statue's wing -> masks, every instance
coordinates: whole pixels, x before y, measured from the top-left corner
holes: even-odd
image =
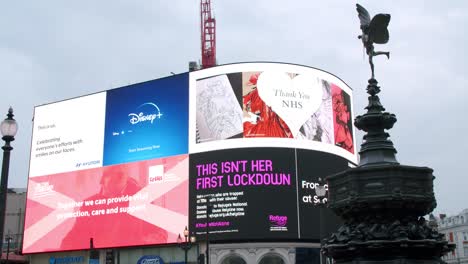
[[[368,12],[365,8],[358,4],[356,4],[358,15],[358,16],[360,20],[361,27],[363,26],[367,26],[369,25],[371,21],[370,16]]]
[[[390,14],[376,14],[378,15],[374,16],[370,22],[369,27],[369,39],[374,43],[380,44],[384,44],[388,42],[389,38],[389,33],[387,28],[389,24],[391,18]]]

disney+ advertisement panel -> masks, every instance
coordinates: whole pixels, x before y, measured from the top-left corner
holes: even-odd
[[[188,73],[134,85],[108,91],[107,96],[106,115],[104,143],[104,166],[189,153],[188,151]]]

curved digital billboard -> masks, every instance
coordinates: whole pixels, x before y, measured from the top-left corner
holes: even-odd
[[[220,149],[246,147],[279,147],[308,149],[326,152],[343,157],[354,163],[357,161],[352,123],[352,100],[351,89],[342,81],[333,75],[318,69],[296,65],[273,63],[242,63],[211,68],[190,73],[190,113],[189,148],[190,153],[195,153]]]
[[[324,186],[324,176],[344,170],[357,162],[352,118],[352,90],[335,76],[317,69],[297,65],[273,63],[240,63],[181,74],[36,107],[34,117],[23,246],[23,253],[88,249],[91,237],[96,248],[110,248],[130,246],[176,243],[178,234],[187,226],[202,239],[208,231],[210,238],[215,240],[296,239],[319,239],[321,229],[319,204],[324,200],[315,194],[316,187]]]
[[[190,195],[189,206],[190,228],[203,241],[208,232],[210,240],[319,239],[334,220],[327,210],[319,210],[324,201],[316,193],[315,188],[327,188],[324,181],[326,176],[346,169],[357,161],[352,121],[352,98],[351,89],[337,77],[321,70],[297,65],[270,63],[241,63],[211,68],[190,74],[189,150],[190,154]]]

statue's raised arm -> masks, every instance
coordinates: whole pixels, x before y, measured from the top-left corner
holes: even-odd
[[[374,70],[373,57],[379,55],[386,55],[389,59],[389,52],[375,51],[373,43],[384,44],[388,42],[389,38],[389,33],[387,28],[391,18],[390,14],[378,14],[371,18],[368,12],[365,8],[358,4],[356,4],[359,20],[360,18],[360,27],[362,31],[362,34],[358,36],[362,41],[369,59],[369,63],[371,67],[372,79],[374,79]]]

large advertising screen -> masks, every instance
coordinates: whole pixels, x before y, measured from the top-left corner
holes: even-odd
[[[278,147],[308,149],[326,152],[344,157],[353,163],[357,162],[352,121],[352,102],[351,89],[342,81],[333,75],[318,69],[296,65],[272,63],[241,63],[212,68],[190,74],[190,113],[189,152],[193,153],[230,148],[251,147]]]
[[[348,168],[348,161],[341,157],[321,152],[297,149],[275,148],[241,148],[237,149],[213,151],[190,155],[190,227],[200,240],[204,240],[208,232],[210,240],[299,239],[310,239],[318,240],[331,228],[336,228],[335,219],[324,207],[326,196],[318,196],[315,188],[327,188],[324,178],[328,175],[342,171]]]
[[[46,105],[35,107],[23,248],[23,253],[84,249],[89,248],[91,237],[96,247],[114,247],[153,244],[175,243],[178,234],[188,223],[188,73],[174,76]]]
[[[193,154],[190,159],[190,173],[191,177],[190,190],[190,202],[191,230],[195,230],[201,237],[208,231],[211,239],[241,239],[264,238],[285,238],[297,236],[297,208],[295,154],[295,149],[263,148],[256,149],[234,149],[227,151],[215,151]]]
[[[23,245],[23,253],[88,249],[92,238],[96,248],[108,248],[176,243],[178,235],[187,227],[202,241],[208,232],[211,240],[319,239],[334,220],[321,207],[327,198],[317,195],[317,188],[327,188],[324,177],[346,169],[357,162],[353,125],[351,89],[337,77],[317,69],[297,65],[273,63],[241,63],[222,66],[181,74],[36,107],[34,116]]]
[[[189,206],[190,228],[202,241],[208,236],[212,240],[319,239],[336,226],[336,218],[324,207],[326,197],[317,196],[316,188],[326,189],[325,176],[345,170],[357,162],[353,126],[351,89],[337,77],[317,69],[295,65],[267,63],[241,63],[212,68],[190,74],[190,105],[189,140],[190,196]]]

